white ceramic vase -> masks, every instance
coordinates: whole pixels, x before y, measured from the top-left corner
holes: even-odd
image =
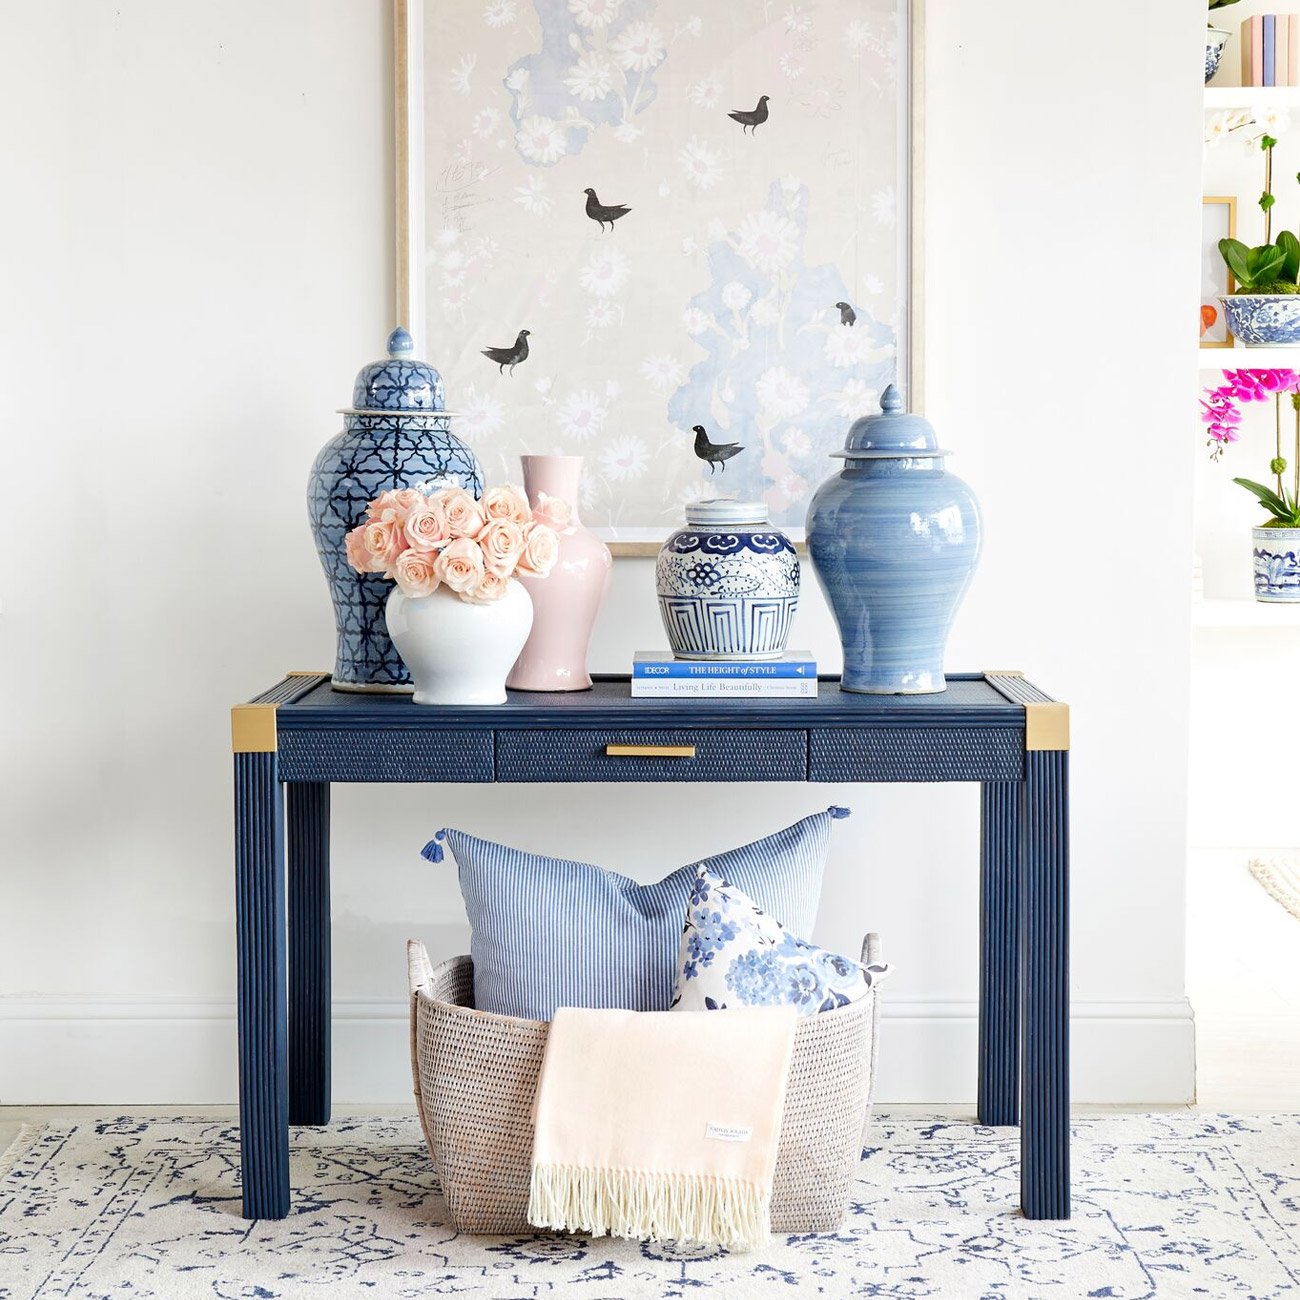
[[[387,599],[386,618],[389,634],[413,680],[415,703],[425,705],[496,705],[506,702],[505,681],[530,632],[533,615],[531,598],[520,582],[511,579],[502,598],[486,605],[467,602],[442,586],[428,596],[411,598],[395,588]]]

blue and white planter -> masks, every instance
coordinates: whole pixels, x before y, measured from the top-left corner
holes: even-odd
[[[1300,345],[1300,295],[1275,295],[1239,294],[1218,297],[1226,315],[1228,328],[1237,340],[1248,346],[1265,345]]]
[[[439,487],[459,485],[480,496],[484,487],[480,467],[471,450],[451,432],[440,372],[413,357],[411,335],[399,327],[388,339],[388,358],[363,367],[356,378],[352,407],[343,410],[345,430],[325,445],[313,464],[308,487],[308,508],[313,535],[334,604],[338,644],[332,685],[341,690],[410,692],[413,688],[408,670],[391,641],[385,621],[385,604],[394,584],[378,575],[359,575],[346,560],[345,535],[364,519],[368,503],[384,491],[414,488],[428,493]]]
[[[1252,531],[1252,540],[1255,594],[1257,601],[1268,603],[1300,603],[1300,528],[1277,528],[1255,527]]]
[[[701,502],[686,508],[687,527],[672,534],[661,548],[656,565],[656,583],[661,615],[673,653],[677,658],[697,660],[776,658],[784,653],[799,594],[801,569],[792,542],[769,522],[763,504],[721,500]]]
[[[1208,84],[1218,71],[1221,61],[1224,48],[1230,36],[1229,32],[1211,27],[1207,29],[1205,60],[1205,82]]]

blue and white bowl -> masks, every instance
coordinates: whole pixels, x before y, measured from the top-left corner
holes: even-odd
[[[1269,603],[1300,603],[1300,528],[1277,528],[1255,527],[1252,531],[1252,542],[1255,594],[1258,601]]]
[[[1239,294],[1218,297],[1226,315],[1228,327],[1237,340],[1247,345],[1300,345],[1300,294],[1288,295]]]
[[[701,502],[686,508],[687,526],[671,535],[660,550],[656,567],[656,584],[661,615],[673,653],[677,658],[697,660],[776,658],[784,653],[799,594],[800,566],[792,542],[769,522],[763,503],[718,500]]]
[[[1229,32],[1211,27],[1207,29],[1205,61],[1205,82],[1209,83],[1216,74],[1219,68],[1224,48],[1230,36]]]

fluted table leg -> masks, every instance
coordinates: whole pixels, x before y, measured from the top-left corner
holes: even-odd
[[[982,784],[981,821],[979,1056],[977,1111],[980,1124],[1003,1126],[1019,1123],[1019,939],[1021,782],[999,781]]]
[[[289,926],[289,1099],[288,1122],[292,1125],[324,1125],[330,1121],[331,960],[329,839],[330,789],[328,782],[289,783],[287,787]]]

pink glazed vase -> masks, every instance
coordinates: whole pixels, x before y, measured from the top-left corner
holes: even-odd
[[[525,455],[521,457],[525,490],[534,511],[550,518],[557,508],[548,502],[560,502],[559,511],[570,518],[559,528],[559,555],[555,565],[546,579],[518,577],[533,600],[534,615],[531,633],[506,682],[509,689],[542,692],[588,690],[592,684],[586,661],[593,624],[608,587],[612,561],[608,547],[577,520],[577,494],[583,456]]]

